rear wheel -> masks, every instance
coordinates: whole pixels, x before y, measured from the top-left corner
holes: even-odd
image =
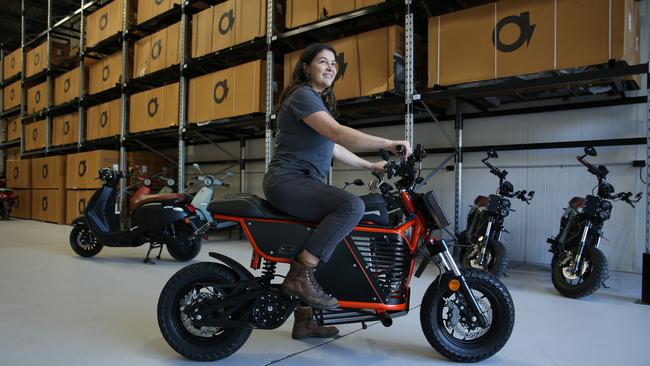
[[[608,277],[608,266],[606,257],[598,248],[592,247],[588,247],[584,249],[582,262],[577,274],[573,272],[575,261],[575,254],[570,251],[562,252],[553,256],[551,265],[552,269],[552,282],[557,291],[564,296],[572,298],[580,298],[591,294],[597,291]]]
[[[83,257],[92,257],[99,253],[104,246],[98,242],[97,238],[93,234],[85,223],[81,222],[74,225],[69,237],[70,245],[75,253]]]
[[[189,359],[200,361],[212,361],[227,357],[242,347],[253,331],[249,328],[228,328],[197,326],[196,322],[208,311],[216,305],[216,312],[223,311],[223,306],[218,306],[234,287],[228,285],[236,282],[236,277],[229,268],[217,263],[205,262],[200,262],[185,267],[172,276],[163,289],[160,296],[157,309],[158,323],[163,336],[170,346],[180,354]]]
[[[196,257],[200,251],[201,247],[201,237],[192,238],[193,232],[192,228],[188,225],[183,223],[175,223],[173,228],[174,230],[170,230],[165,236],[165,243],[167,247],[167,250],[173,258],[179,261],[187,261]]]
[[[460,292],[452,292],[440,276],[431,284],[425,293],[421,307],[420,318],[422,328],[426,338],[433,347],[440,353],[451,360],[461,362],[476,362],[489,358],[500,350],[507,342],[514,326],[515,312],[513,301],[508,291],[498,278],[488,272],[477,270],[465,270],[464,275],[468,285],[477,301],[482,312],[487,321],[487,327],[481,327],[470,312],[466,299]]]
[[[461,263],[466,268],[473,268],[486,270],[498,277],[503,276],[507,270],[509,262],[509,258],[505,246],[500,242],[496,240],[491,240],[487,247],[483,264],[480,264],[480,258],[482,247],[478,245],[470,248],[466,248],[461,255]]]

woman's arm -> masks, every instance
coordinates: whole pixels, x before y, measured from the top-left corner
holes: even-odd
[[[343,163],[352,167],[357,168],[369,170],[377,172],[384,172],[384,167],[387,162],[383,161],[372,163],[358,156],[341,145],[335,144],[333,152],[333,158]]]
[[[303,118],[303,121],[321,135],[331,140],[337,144],[351,149],[372,150],[386,149],[391,151],[396,155],[398,154],[396,150],[397,145],[403,145],[406,149],[406,156],[411,155],[412,151],[411,147],[408,141],[402,140],[391,140],[367,134],[346,126],[340,124],[326,112],[320,111]]]

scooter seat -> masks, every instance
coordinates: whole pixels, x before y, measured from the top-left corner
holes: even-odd
[[[290,220],[301,221],[297,218],[286,214],[275,208],[268,202],[253,194],[243,193],[228,196],[214,200],[208,204],[207,209],[210,213],[215,214],[248,218],[276,219],[277,220]]]
[[[13,191],[13,189],[9,188],[0,188],[0,193],[14,192]]]
[[[577,196],[574,196],[569,202],[569,206],[573,208],[573,209],[577,209],[584,208],[585,204],[585,198]]]
[[[173,201],[186,198],[186,195],[181,193],[174,193],[172,194],[154,194],[142,195],[136,199],[129,202],[129,210],[133,211],[142,205],[150,203],[159,202],[164,202]]]

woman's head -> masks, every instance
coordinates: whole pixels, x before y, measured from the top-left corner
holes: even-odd
[[[297,63],[292,72],[290,82],[286,87],[280,98],[279,106],[281,106],[286,96],[290,95],[296,88],[302,85],[309,85],[322,95],[324,101],[327,107],[334,113],[336,108],[336,100],[332,90],[334,81],[336,77],[338,66],[336,62],[336,51],[329,44],[315,43],[305,48],[301,54]]]

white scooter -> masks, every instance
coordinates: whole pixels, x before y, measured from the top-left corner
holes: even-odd
[[[210,229],[214,229],[218,230],[237,227],[238,223],[234,222],[222,222],[216,223],[207,209],[208,204],[212,201],[214,191],[213,187],[217,186],[226,187],[230,186],[222,180],[228,177],[234,176],[234,172],[227,171],[221,179],[211,175],[204,175],[198,163],[194,163],[193,166],[200,174],[196,179],[199,183],[203,185],[195,195],[190,204],[195,207],[197,211],[197,214],[203,224],[200,229],[200,235],[202,235]]]

